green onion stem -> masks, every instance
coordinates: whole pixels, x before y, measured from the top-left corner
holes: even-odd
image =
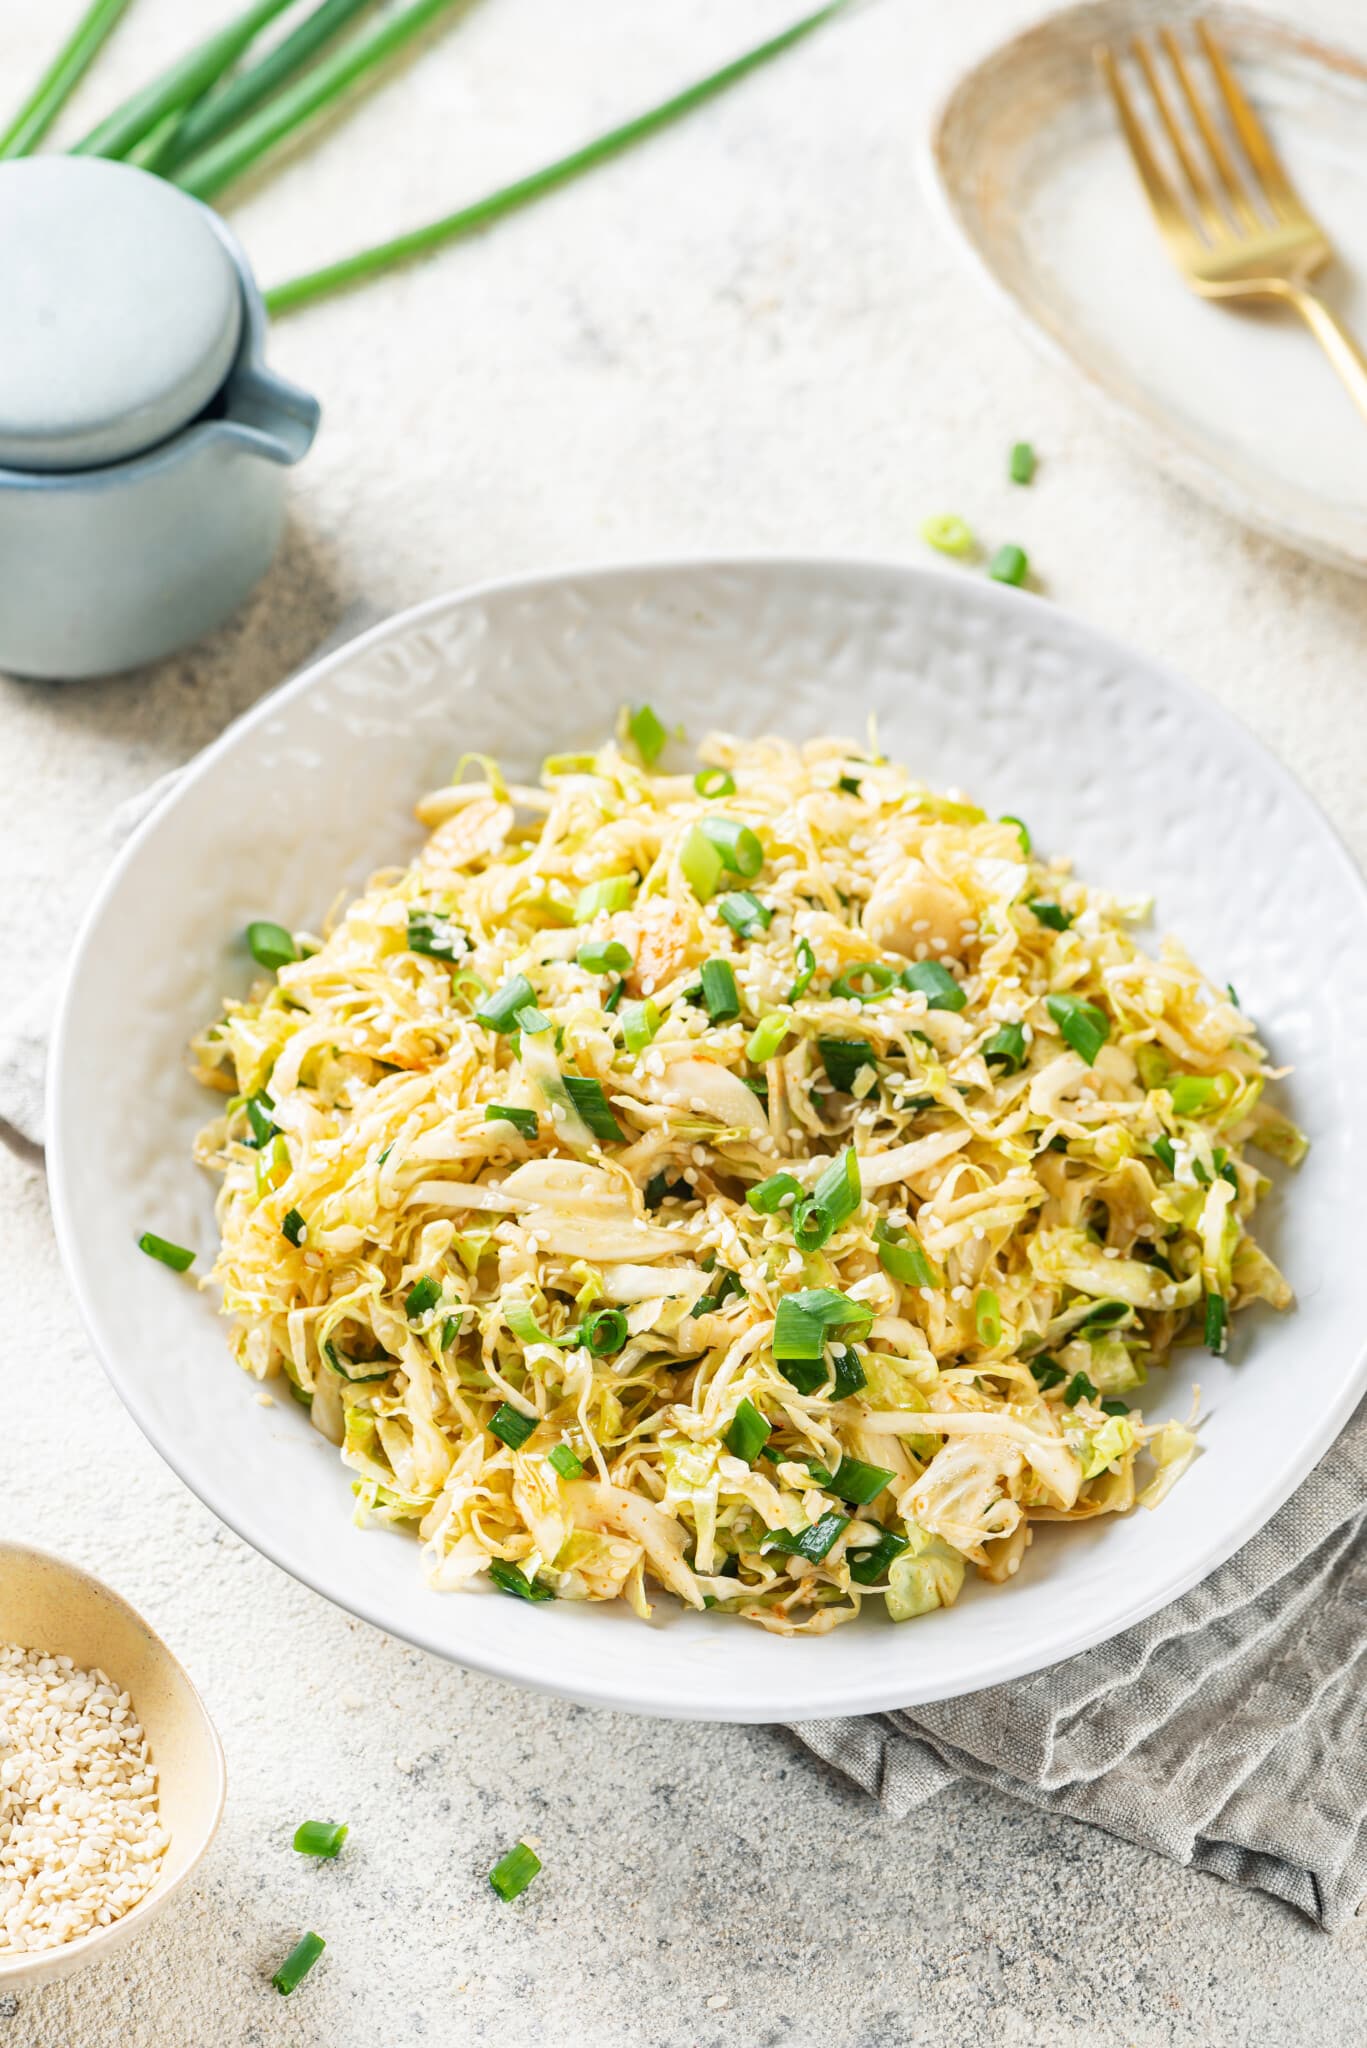
[[[277,314],[367,279],[478,230],[604,162],[686,114],[791,46],[842,10],[848,0],[832,1],[651,109],[605,132],[585,145],[443,217],[273,287],[264,294],[269,311]]]
[[[201,42],[126,100],[75,146],[72,153],[122,158],[166,117],[198,99],[232,64],[267,23],[283,11],[289,0],[255,0],[238,19]]]
[[[302,1937],[272,1976],[271,1983],[281,1995],[289,1995],[309,1972],[323,1952],[326,1944],[316,1933],[309,1932]]]
[[[41,140],[126,9],[130,0],[93,0],[0,137],[0,160],[25,156]]]
[[[200,199],[211,199],[275,145],[337,97],[366,72],[378,67],[458,0],[409,0],[407,7],[386,16],[341,45],[213,143],[182,162],[171,174],[172,181]]]

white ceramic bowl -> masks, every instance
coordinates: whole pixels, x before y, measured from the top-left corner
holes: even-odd
[[[103,1958],[142,1932],[182,1886],[205,1854],[217,1829],[225,1796],[225,1767],[220,1741],[194,1685],[168,1647],[120,1595],[85,1571],[47,1552],[0,1540],[0,1642],[13,1642],[48,1654],[69,1656],[82,1669],[98,1668],[130,1695],[157,1769],[160,1814],[170,1838],[155,1884],[139,1903],[114,1923],[56,1948],[15,1953],[0,1951],[0,1992],[61,1977]]]
[[[78,942],[55,1038],[50,1080],[50,1176],[58,1235],[88,1328],[120,1393],[154,1444],[207,1503],[258,1548],[345,1608],[452,1660],[590,1702],[677,1716],[746,1720],[839,1715],[950,1696],[1037,1669],[1103,1639],[1180,1595],[1255,1532],[1327,1447],[1364,1385],[1357,1166],[1367,1147],[1367,1073],[1358,1048],[1367,1002],[1367,913],[1363,884],[1322,818],[1274,761],[1200,693],[1044,603],[964,573],[812,560],[642,566],[548,576],[436,599],[375,629],[270,696],[197,761],[128,847],[94,903]],[[251,977],[238,937],[251,916],[315,927],[340,888],[417,846],[411,804],[469,749],[492,749],[525,776],[545,753],[593,742],[628,698],[702,731],[860,732],[875,712],[883,745],[935,784],[967,786],[991,809],[1024,815],[1041,847],[1072,852],[1086,875],[1129,893],[1157,892],[1159,913],[1217,977],[1232,979],[1280,1058],[1297,1068],[1286,1097],[1316,1141],[1309,1163],[1268,1204],[1261,1231],[1301,1293],[1297,1314],[1242,1316],[1229,1360],[1190,1350],[1153,1391],[1161,1412],[1182,1415],[1201,1381],[1205,1452],[1159,1512],[1043,1532],[1011,1586],[971,1584],[959,1606],[896,1628],[873,1615],[824,1637],[789,1642],[716,1616],[668,1612],[647,1628],[621,1606],[527,1605],[485,1591],[432,1595],[407,1535],[352,1527],[349,1475],[290,1400],[264,1410],[230,1357],[212,1299],[139,1254],[134,1239],[147,1227],[212,1255],[211,1187],[188,1157],[207,1102],[186,1073],[185,1040]]]

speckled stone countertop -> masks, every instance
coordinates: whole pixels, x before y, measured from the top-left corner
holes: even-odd
[[[85,1344],[54,1250],[41,1172],[0,1152],[0,1238],[5,1276],[2,1530],[61,1550],[112,1579],[164,1632],[203,1689],[227,1747],[231,1791],[223,1832],[196,1882],[141,1941],[100,1969],[0,2004],[0,2048],[396,2048],[486,2042],[508,2048],[938,2048],[1122,2048],[1347,2041],[1360,2023],[1367,1917],[1331,1941],[1272,1903],[971,1790],[894,1825],[778,1731],[652,1723],[587,1712],[454,1671],[338,1613],[231,1538],[171,1475],[124,1414]],[[630,554],[763,547],[917,556],[920,518],[951,507],[1026,545],[1050,595],[1197,678],[1279,752],[1364,857],[1366,585],[1289,556],[1183,495],[1112,440],[965,273],[922,193],[919,156],[929,107],[964,63],[1041,9],[1019,0],[877,0],[702,115],[544,206],[387,284],[282,321],[273,360],[323,396],[325,429],[293,488],[291,529],[279,563],[240,619],[192,654],[114,683],[53,689],[0,681],[0,754],[6,773],[0,971],[6,1001],[58,954],[103,859],[102,822],[115,803],[191,753],[294,665],[359,601],[384,610],[489,574]],[[790,0],[478,0],[462,21],[269,181],[242,189],[231,215],[266,282],[443,210],[692,76],[799,11]],[[72,112],[72,133],[184,45],[188,11],[175,0],[138,0]],[[0,79],[35,76],[65,3],[0,15]],[[288,1849],[293,1821],[309,1813],[347,1817],[353,1836],[336,1867],[309,1868]],[[516,1905],[496,1901],[484,1873],[524,1833],[538,1843],[546,1870]],[[305,1926],[329,1937],[326,1959],[287,2003],[267,1976]],[[1319,0],[1308,10],[1329,34],[1362,36],[1360,0]],[[1027,435],[1042,457],[1029,494],[1004,481],[1004,449]],[[233,8],[201,0],[196,26]]]

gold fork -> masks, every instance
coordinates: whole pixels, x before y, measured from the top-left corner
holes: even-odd
[[[1239,164],[1172,28],[1157,35],[1190,120],[1190,128],[1180,122],[1153,48],[1143,36],[1134,37],[1129,51],[1144,78],[1180,177],[1174,180],[1152,148],[1132,94],[1111,48],[1099,47],[1095,57],[1113,99],[1121,127],[1155,220],[1178,268],[1197,293],[1210,299],[1271,298],[1292,306],[1308,324],[1361,411],[1367,417],[1367,357],[1333,311],[1310,288],[1309,281],[1334,255],[1332,244],[1297,195],[1265,131],[1242,92],[1206,22],[1197,21],[1194,33],[1204,54],[1216,98],[1241,149],[1246,169]]]

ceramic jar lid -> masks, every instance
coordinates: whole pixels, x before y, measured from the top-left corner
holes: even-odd
[[[0,326],[0,466],[29,471],[75,470],[111,464],[147,450],[195,419],[222,386],[237,352],[243,321],[242,293],[236,267],[200,204],[161,179],[119,163],[93,158],[46,155],[0,164],[0,292],[6,311]]]

